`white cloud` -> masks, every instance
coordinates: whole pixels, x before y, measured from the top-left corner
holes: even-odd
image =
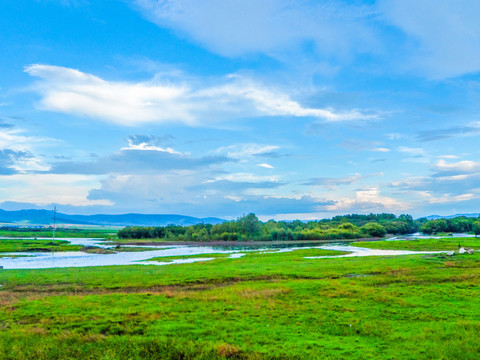
[[[480,171],[480,162],[471,161],[467,160],[451,163],[448,163],[444,160],[439,160],[434,166],[437,171],[451,171],[472,172],[476,172]]]
[[[184,80],[177,80],[175,84],[170,80],[155,79],[147,82],[124,82],[108,81],[93,75],[69,68],[36,64],[27,67],[25,71],[31,75],[40,79],[33,88],[42,96],[40,107],[46,110],[96,118],[127,126],[133,126],[145,123],[181,123],[189,125],[205,125],[205,121],[212,122],[234,118],[250,116],[278,116],[311,117],[333,122],[340,121],[360,120],[378,118],[378,113],[364,113],[357,109],[345,111],[336,111],[331,108],[315,108],[305,107],[281,91],[270,89],[251,80],[238,76],[230,76],[218,80],[219,85],[198,88]]]
[[[186,97],[189,92],[188,87],[179,85],[157,84],[147,82],[143,83],[110,82],[90,74],[84,73],[74,69],[54,66],[36,64],[27,67],[25,71],[31,75],[42,79],[35,88],[42,96],[41,107],[47,110],[98,118],[125,125],[135,125],[139,123],[154,122],[162,122],[175,119],[192,125],[195,121],[187,103],[181,103],[181,99]]]
[[[128,143],[128,146],[126,147],[121,148],[121,151],[128,150],[154,151],[165,152],[170,154],[181,155],[185,155],[169,147],[162,147],[152,144],[148,142],[134,142],[131,138],[127,139]]]
[[[380,117],[377,113],[366,113],[357,109],[341,112],[337,112],[332,108],[321,109],[304,107],[300,104],[292,99],[286,94],[262,87],[250,80],[237,76],[233,76],[236,82],[221,86],[204,90],[198,93],[209,98],[217,98],[244,99],[252,102],[259,113],[264,115],[273,116],[313,117],[322,119],[329,122],[376,119]]]
[[[266,163],[262,163],[260,164],[256,164],[260,167],[261,167],[269,169],[273,169],[274,167],[271,165]]]

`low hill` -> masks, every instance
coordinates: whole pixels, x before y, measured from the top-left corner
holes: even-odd
[[[449,219],[459,217],[461,217],[476,218],[480,216],[480,213],[471,213],[469,214],[459,214],[444,216],[438,215],[434,215],[426,216],[425,218],[429,220],[445,219]]]

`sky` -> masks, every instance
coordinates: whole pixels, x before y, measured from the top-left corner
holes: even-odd
[[[250,0],[1,0],[0,27],[0,208],[5,210],[58,208],[60,212],[76,214],[131,213],[181,214],[202,217],[213,216],[231,219],[253,211],[262,219],[316,219],[351,213],[409,213],[416,217],[480,212],[480,183],[480,2],[476,0],[380,0],[376,1]]]

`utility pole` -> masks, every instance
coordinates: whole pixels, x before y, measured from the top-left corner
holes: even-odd
[[[52,240],[52,244],[54,244],[55,239],[56,223],[56,206],[54,206],[53,213],[53,231]]]

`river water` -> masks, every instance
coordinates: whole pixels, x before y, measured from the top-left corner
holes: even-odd
[[[290,243],[282,244],[255,246],[232,247],[183,245],[131,246],[129,247],[147,247],[151,249],[146,251],[119,252],[111,254],[94,254],[82,252],[37,252],[1,253],[4,257],[0,258],[0,266],[6,269],[38,269],[72,267],[106,266],[119,265],[169,265],[214,260],[209,254],[216,253],[229,254],[228,258],[237,258],[253,251],[270,251],[283,252],[301,249],[319,249],[343,251],[349,251],[349,254],[330,256],[306,257],[313,258],[350,257],[367,256],[386,256],[440,253],[434,251],[428,252],[385,250],[376,250],[356,247],[340,242],[335,244],[307,243],[294,244]],[[105,248],[113,248],[113,246],[98,239],[63,238],[58,240],[66,240],[75,245],[94,246]],[[183,256],[202,255],[206,257],[199,257],[182,259],[168,260],[167,257],[176,256]],[[165,261],[146,261],[152,258],[158,258],[165,257]],[[10,256],[21,256],[19,257],[8,257]]]

